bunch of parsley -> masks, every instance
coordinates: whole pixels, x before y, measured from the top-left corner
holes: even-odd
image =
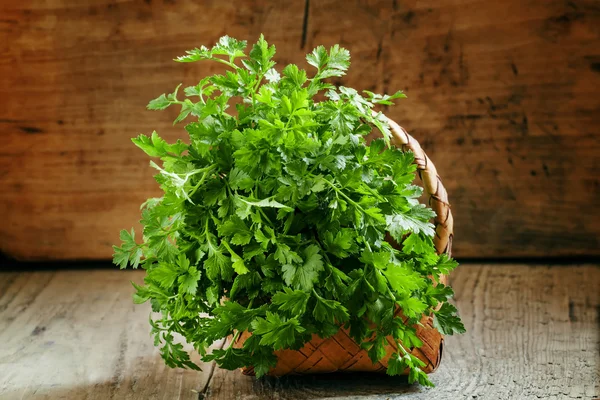
[[[232,369],[251,365],[260,377],[276,364],[275,349],[299,349],[316,334],[324,338],[334,335],[343,324],[375,363],[385,356],[386,337],[392,336],[399,350],[389,361],[388,374],[395,375],[410,369],[409,381],[431,386],[420,360],[410,354],[410,348],[423,345],[414,332],[423,314],[433,314],[436,328],[445,334],[465,331],[454,307],[446,302],[453,294],[451,287],[438,284],[440,275],[449,273],[457,264],[445,255],[437,256],[432,241],[434,212],[417,201],[423,189],[412,184],[415,177],[413,155],[390,146],[390,131],[384,115],[371,111],[375,104],[389,105],[404,94],[377,95],[327,83],[326,78],[343,76],[349,66],[349,52],[336,45],[328,51],[321,45],[305,58],[316,71],[309,79],[307,72],[290,63],[279,73],[273,68],[275,49],[261,37],[246,56],[246,42],[224,36],[213,48],[200,47],[175,60],[182,63],[209,60],[226,65],[227,72],[202,79],[198,84],[184,89],[185,99],[181,100],[178,88],[151,101],[147,107],[154,111],[177,105],[182,109],[174,123],[193,117],[185,127],[190,142],[167,143],[156,134],[134,138],[133,142],[151,157],[161,158],[162,164],[150,163],[158,172],[155,177],[165,195],[150,199],[142,205],[143,243],[136,243],[133,231],[121,231],[122,247],[114,246],[114,262],[122,268],[142,266],[147,272],[144,286],[135,285],[135,303],[150,301],[154,312],[150,320],[155,342],[168,366],[198,369],[173,334],[179,334],[195,347],[205,361],[214,360],[221,368]],[[229,347],[206,352],[214,341],[245,331],[253,332],[242,348]],[[383,137],[366,144],[365,136],[377,128]],[[401,245],[399,251],[385,241],[387,232]],[[408,319],[406,324],[394,312],[399,306]]]

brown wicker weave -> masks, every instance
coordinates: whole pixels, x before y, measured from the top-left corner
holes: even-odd
[[[388,358],[397,350],[393,339],[388,339],[387,356],[374,365],[365,351],[350,336],[347,330],[341,329],[333,336],[324,340],[316,335],[298,351],[290,350],[275,351],[278,360],[277,364],[268,374],[272,376],[280,376],[290,374],[302,374],[325,373],[340,371],[357,371],[386,372]],[[435,221],[436,232],[434,243],[438,253],[451,253],[453,230],[453,220],[446,191],[438,175],[434,165],[422,149],[417,141],[395,122],[388,119],[393,137],[391,142],[394,146],[409,149],[414,153],[416,165],[426,193],[429,197],[429,205],[437,214]],[[412,349],[412,353],[427,365],[422,369],[427,373],[432,372],[438,367],[441,360],[443,344],[443,336],[432,325],[432,317],[425,316],[421,321],[423,325],[416,328],[417,335],[423,343],[423,347]],[[251,333],[243,332],[234,346],[240,348]],[[247,367],[241,370],[245,375],[254,375],[253,367]],[[445,276],[441,281],[445,283]],[[396,314],[402,314],[400,310]]]

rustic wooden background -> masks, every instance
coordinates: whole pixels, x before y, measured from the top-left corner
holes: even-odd
[[[600,237],[600,4],[596,1],[505,0],[356,1],[334,0],[275,1],[89,0],[1,0],[0,5],[0,191],[0,248],[7,255],[21,259],[109,259],[120,229],[135,225],[139,217],[138,205],[146,198],[158,194],[146,156],[134,147],[128,138],[155,129],[170,139],[182,136],[183,129],[170,126],[174,114],[144,111],[147,101],[183,82],[188,85],[220,68],[207,64],[183,65],[170,61],[187,49],[214,42],[223,34],[254,41],[261,32],[278,47],[279,67],[289,62],[303,63],[303,55],[317,45],[340,43],[352,52],[353,64],[349,75],[341,81],[345,85],[382,92],[405,89],[409,98],[387,112],[418,138],[437,166],[448,189],[455,216],[455,256],[460,257],[499,257],[600,255]]]

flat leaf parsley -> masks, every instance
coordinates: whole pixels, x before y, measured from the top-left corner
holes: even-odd
[[[275,48],[261,36],[246,55],[247,43],[225,36],[212,48],[201,47],[188,52],[176,62],[213,61],[224,65],[226,72],[203,78],[198,84],[161,95],[147,104],[150,111],[178,107],[180,112],[174,123],[186,121],[187,140],[169,144],[155,132],[131,139],[143,152],[163,162],[151,162],[164,196],[147,200],[142,206],[143,239],[138,244],[133,231],[121,231],[122,246],[114,246],[114,262],[122,268],[141,265],[147,272],[144,286],[135,285],[135,303],[150,301],[155,314],[151,315],[152,333],[166,363],[172,367],[198,368],[174,336],[178,333],[208,361],[214,360],[222,368],[232,369],[252,365],[259,377],[276,364],[275,349],[300,349],[314,334],[329,338],[344,324],[374,362],[385,356],[386,336],[396,342],[398,350],[389,360],[388,375],[402,374],[408,368],[410,382],[432,385],[410,349],[421,345],[414,330],[423,315],[434,315],[435,327],[445,334],[465,332],[455,307],[446,302],[454,292],[439,282],[440,275],[449,273],[458,264],[445,255],[436,255],[432,240],[434,212],[417,201],[423,189],[412,184],[416,171],[412,154],[390,146],[390,130],[384,115],[371,110],[378,104],[389,105],[405,94],[381,95],[327,83],[326,78],[344,76],[350,64],[350,52],[336,45],[328,50],[321,45],[306,57],[312,73],[291,64],[279,71],[274,68]],[[214,341],[246,331],[253,333],[243,347],[206,351]],[[367,144],[365,136],[378,129],[382,137]],[[385,241],[387,232],[400,245],[398,250]],[[406,323],[393,312],[399,307],[408,319]]]

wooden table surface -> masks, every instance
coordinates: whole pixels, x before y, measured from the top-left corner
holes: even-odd
[[[237,371],[224,371],[204,363],[202,372],[165,368],[149,334],[148,316],[149,305],[132,305],[130,281],[141,281],[144,271],[92,270],[69,270],[15,273],[9,272],[0,273],[0,399],[195,399],[295,399],[300,398],[383,399],[592,399],[599,396],[600,302],[600,267],[594,264],[553,266],[541,265],[510,265],[468,264],[459,268],[450,279],[457,293],[456,301],[469,333],[458,337],[448,337],[442,366],[431,378],[438,387],[429,389],[407,384],[405,380],[376,375],[333,375],[257,380],[242,375]]]

